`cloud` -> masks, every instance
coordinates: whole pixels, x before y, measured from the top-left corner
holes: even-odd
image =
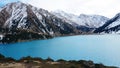
[[[50,11],[59,10],[57,9],[62,10],[69,13],[73,13],[77,15],[80,15],[81,13],[88,14],[96,14],[103,15],[108,17],[112,17],[119,12],[120,12],[120,7],[119,9],[120,3],[119,5],[120,1],[120,0],[20,0],[19,1],[23,1],[21,2],[32,4],[34,6],[39,7],[37,8],[42,8]],[[1,0],[4,1],[13,1],[11,2],[15,1],[18,1],[18,0]]]
[[[89,14],[96,14],[103,15],[109,17],[113,17],[116,13],[120,12],[120,7],[119,9],[120,3],[119,5],[120,1],[120,0],[27,0],[28,2],[26,3],[29,3],[37,7],[46,9],[50,11],[58,10],[56,9],[62,10],[66,12],[73,13],[77,15],[82,14],[80,13]]]

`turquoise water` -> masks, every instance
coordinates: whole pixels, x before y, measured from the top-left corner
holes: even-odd
[[[40,40],[28,42],[25,42],[13,44],[6,44],[4,45],[0,44],[0,53],[8,57],[12,57],[16,59],[18,59],[22,57],[29,56],[36,57],[40,57],[45,59],[49,57],[50,57],[55,60],[59,59],[72,60],[91,60],[97,63],[102,63],[106,65],[120,66],[120,35],[82,35],[84,36],[79,35],[78,36],[74,36],[60,37],[55,38],[46,40]]]

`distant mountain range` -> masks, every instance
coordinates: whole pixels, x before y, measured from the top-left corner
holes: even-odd
[[[49,37],[59,36],[72,35],[85,34],[102,33],[109,33],[113,32],[115,33],[119,32],[120,28],[118,27],[120,26],[119,22],[120,18],[120,14],[117,14],[114,18],[110,19],[106,17],[98,15],[89,15],[81,14],[78,16],[73,14],[67,13],[63,11],[56,11],[48,12],[48,11],[41,8],[37,8],[29,4],[27,4],[20,2],[12,2],[14,3],[10,3],[0,8],[0,34],[4,37],[0,42],[5,42],[7,41],[12,42],[24,40],[40,39],[51,38]]]
[[[108,18],[103,16],[97,15],[89,15],[81,14],[78,16],[73,14],[67,13],[63,11],[57,10],[59,11],[55,11],[51,13],[53,14],[59,18],[60,18],[70,24],[74,26],[78,29],[84,32],[89,32],[101,26],[110,19]]]
[[[67,13],[63,11],[58,10],[58,11],[51,12],[54,14],[54,15],[64,20],[73,25],[80,26],[85,26],[91,28],[97,28],[101,26],[107,21],[110,19],[108,18],[103,16],[97,15],[92,15],[80,14],[79,16],[72,14]]]

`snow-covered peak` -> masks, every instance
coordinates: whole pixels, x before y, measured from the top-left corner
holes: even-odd
[[[74,17],[78,16],[70,13],[65,12],[61,10],[55,10],[57,11],[52,11],[52,13],[56,13],[61,15],[62,16],[72,18],[70,17]]]
[[[55,11],[51,13],[53,13],[53,14],[62,19],[70,23],[71,24],[77,24],[81,26],[84,26],[92,28],[97,28],[103,25],[108,19],[108,18],[103,16],[97,15],[92,15],[80,14],[80,16],[74,15],[75,14],[70,14],[63,11]]]
[[[8,26],[10,28],[17,23],[13,23],[13,20],[15,22],[19,21],[18,24],[18,26],[16,27],[20,28],[22,27],[20,26],[25,26],[21,28],[26,28],[25,27],[26,23],[25,25],[26,20],[25,20],[27,16],[27,5],[21,2],[12,2],[14,3],[10,3],[4,6],[5,7],[1,8],[9,14],[9,17],[6,21],[4,25],[4,26]]]
[[[35,13],[39,13],[45,16],[45,17],[49,17],[49,15],[51,15],[47,10],[40,8],[38,8],[28,4],[28,5]]]
[[[13,9],[21,9],[27,6],[26,4],[19,1],[17,2],[9,3],[2,7],[2,10],[4,10],[4,9],[9,12],[10,15],[12,11],[13,13]]]
[[[60,18],[70,24],[76,26],[78,26],[78,23],[76,23],[80,21],[79,20],[78,16],[73,14],[64,12],[65,11],[58,10],[56,11],[52,11],[51,13],[59,18]],[[81,24],[82,24],[82,23],[81,22]]]
[[[79,19],[80,19],[82,23],[84,23],[85,26],[97,28],[101,26],[107,21],[109,20],[109,18],[99,15],[92,15],[80,14]]]

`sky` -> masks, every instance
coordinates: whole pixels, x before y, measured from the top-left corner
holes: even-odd
[[[68,13],[72,13],[76,15],[85,14],[93,15],[93,14],[106,16],[107,17],[112,18],[116,14],[120,12],[120,0],[0,0],[0,6],[3,6],[4,4],[16,1],[20,1],[26,3],[28,3],[36,7],[45,9],[49,11],[53,11],[60,10],[64,11]]]

